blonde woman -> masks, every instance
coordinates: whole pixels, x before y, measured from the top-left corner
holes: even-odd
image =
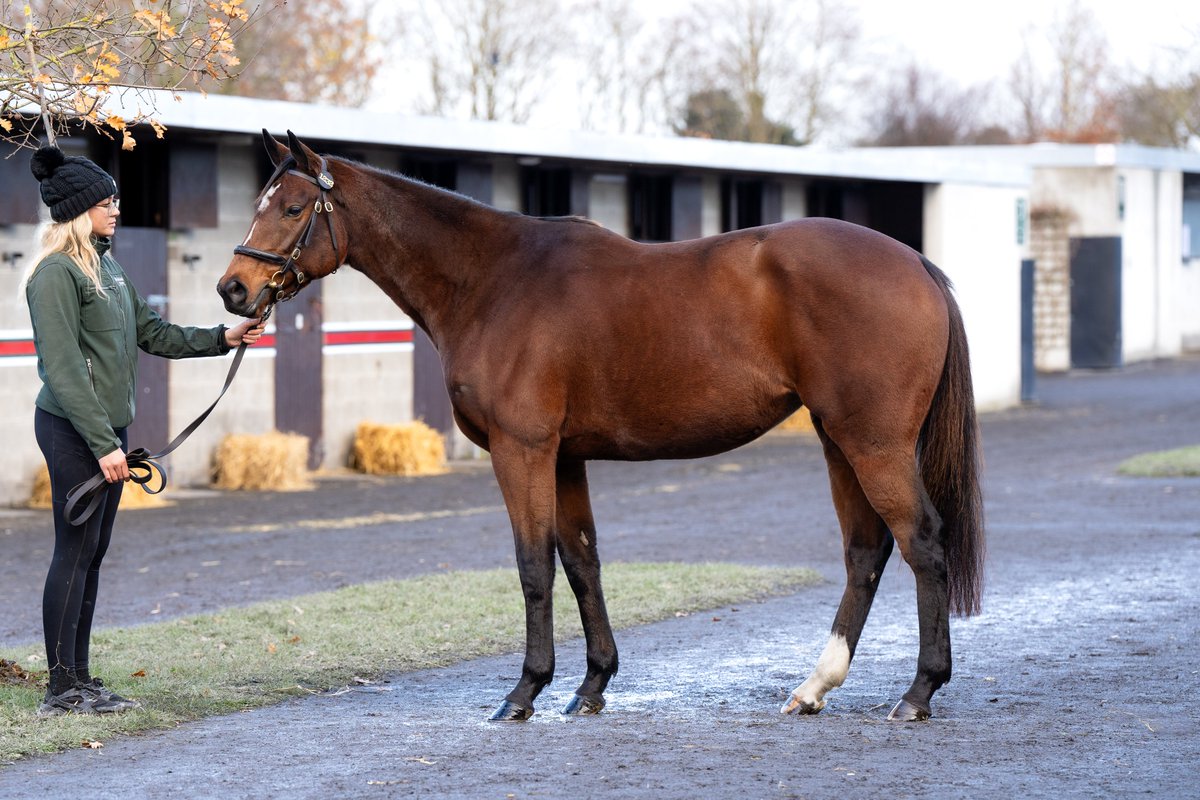
[[[39,232],[38,253],[23,283],[30,312],[42,386],[36,400],[35,433],[49,470],[52,491],[55,546],[43,594],[43,622],[50,681],[38,715],[109,713],[136,707],[138,703],[113,693],[89,669],[89,643],[101,562],[108,547],[124,481],[129,478],[126,429],[134,417],[138,348],[155,355],[173,358],[222,355],[242,342],[255,343],[263,330],[251,319],[228,330],[223,324],[210,329],[173,325],[161,319],[134,288],[109,251],[120,211],[115,180],[92,161],[79,157],[67,157],[56,147],[40,147],[30,165],[52,220]],[[66,522],[64,511],[66,492],[100,470],[110,483],[105,498],[90,519],[77,527]]]

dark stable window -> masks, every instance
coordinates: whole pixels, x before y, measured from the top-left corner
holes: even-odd
[[[892,237],[918,251],[922,250],[923,234],[924,185],[919,183],[873,181],[814,181],[807,188],[807,217],[833,217],[869,227]]]
[[[672,215],[672,178],[668,175],[656,175],[634,174],[629,177],[630,234],[632,239],[639,241],[654,242],[670,241],[672,237],[671,223]]]
[[[403,175],[421,181],[430,185],[450,190],[456,190],[458,181],[457,170],[457,163],[452,159],[421,156],[422,155],[405,155],[401,158],[400,171]]]
[[[763,200],[764,186],[762,181],[731,178],[721,180],[721,220],[722,230],[727,232],[762,225],[764,221],[763,214]]]
[[[40,202],[39,185],[30,172],[30,163],[29,151],[19,152],[9,158],[9,149],[0,149],[0,186],[5,187],[0,193],[0,225],[27,224],[38,223]]]
[[[536,216],[563,216],[571,214],[571,170],[566,167],[527,166],[521,168],[521,177],[522,209],[524,213]]]
[[[137,144],[136,149],[131,151],[121,150],[119,137],[113,140],[98,136],[92,139],[89,156],[99,165],[110,173],[116,181],[121,200],[120,225],[125,227],[166,228],[169,220],[169,158],[167,141],[156,138],[149,126],[144,129],[140,126],[133,131]]]
[[[185,140],[172,142],[169,152],[169,227],[174,230],[218,227],[219,214],[218,201],[218,154],[216,142],[189,142]]]

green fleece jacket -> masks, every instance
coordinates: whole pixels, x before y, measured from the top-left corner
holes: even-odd
[[[94,240],[100,256],[103,296],[65,253],[53,254],[40,261],[26,287],[42,386],[35,405],[53,414],[70,420],[98,460],[122,446],[114,430],[128,426],[134,420],[137,379],[137,347],[156,356],[178,358],[227,354],[224,324],[213,328],[182,327],[165,322],[146,302],[126,276],[119,264],[108,254],[110,239]]]

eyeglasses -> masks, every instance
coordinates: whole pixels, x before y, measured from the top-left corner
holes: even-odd
[[[119,213],[120,205],[120,198],[114,198],[110,201],[97,204],[92,207],[104,210],[107,213],[111,214],[115,212]]]

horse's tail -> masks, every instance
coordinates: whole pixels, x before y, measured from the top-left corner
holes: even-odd
[[[980,483],[981,455],[966,335],[960,310],[952,294],[950,281],[940,269],[922,256],[923,265],[945,295],[949,318],[949,341],[941,378],[920,434],[919,445],[919,464],[926,490],[942,521],[942,535],[945,549],[951,612],[966,616],[978,613],[981,603],[985,549],[982,491]]]

